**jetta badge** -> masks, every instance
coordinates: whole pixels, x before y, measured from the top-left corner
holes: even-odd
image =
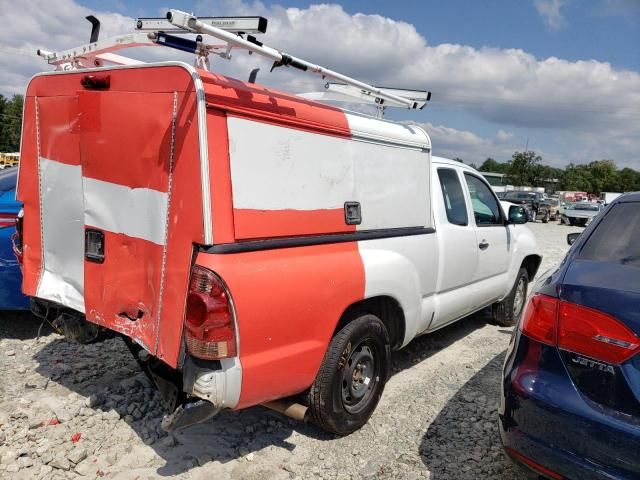
[[[613,366],[608,364],[596,361],[585,357],[575,355],[571,357],[571,361],[576,364],[587,367],[592,368],[596,368],[601,371],[613,374],[616,374]]]

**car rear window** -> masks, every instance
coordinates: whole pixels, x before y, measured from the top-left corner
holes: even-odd
[[[614,205],[610,209],[583,246],[578,258],[582,259],[623,264],[640,268],[640,211],[640,203],[636,202],[622,203]]]

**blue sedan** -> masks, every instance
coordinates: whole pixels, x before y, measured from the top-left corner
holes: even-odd
[[[640,479],[640,192],[620,196],[580,234],[569,234],[568,241],[573,245],[561,265],[554,271],[537,282],[509,347],[504,365],[499,422],[501,439],[508,455],[535,475],[555,479]]]
[[[0,310],[12,310],[27,309],[29,305],[28,298],[21,293],[21,271],[13,250],[11,237],[15,231],[15,219],[21,208],[21,204],[15,200],[15,192],[18,168],[10,168],[0,171]]]

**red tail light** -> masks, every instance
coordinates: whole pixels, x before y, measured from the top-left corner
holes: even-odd
[[[0,228],[4,228],[14,226],[16,222],[16,214],[2,213],[0,213]]]
[[[557,337],[557,312],[559,300],[549,296],[537,294],[533,296],[529,301],[526,307],[521,325],[521,330],[531,338],[546,344],[555,345]]]
[[[577,353],[613,364],[623,363],[640,350],[640,339],[625,325],[612,316],[596,310],[567,302],[561,302],[559,316],[558,346],[563,349]]]
[[[186,320],[186,339],[187,349],[190,354],[198,358],[212,360],[237,356],[235,322],[234,313],[228,291],[220,278],[210,270],[196,265],[193,269],[187,301]]]
[[[531,298],[526,308],[520,328],[528,337],[549,345],[555,345],[562,349],[612,364],[619,364],[624,362],[640,351],[640,339],[625,325],[615,318],[603,312],[545,295],[537,294]]]

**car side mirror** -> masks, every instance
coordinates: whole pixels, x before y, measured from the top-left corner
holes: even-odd
[[[579,231],[575,233],[569,233],[567,236],[567,244],[569,245],[573,245],[580,235]]]
[[[527,214],[526,210],[523,206],[519,205],[512,205],[509,209],[509,223],[516,224],[523,224],[527,222]]]

